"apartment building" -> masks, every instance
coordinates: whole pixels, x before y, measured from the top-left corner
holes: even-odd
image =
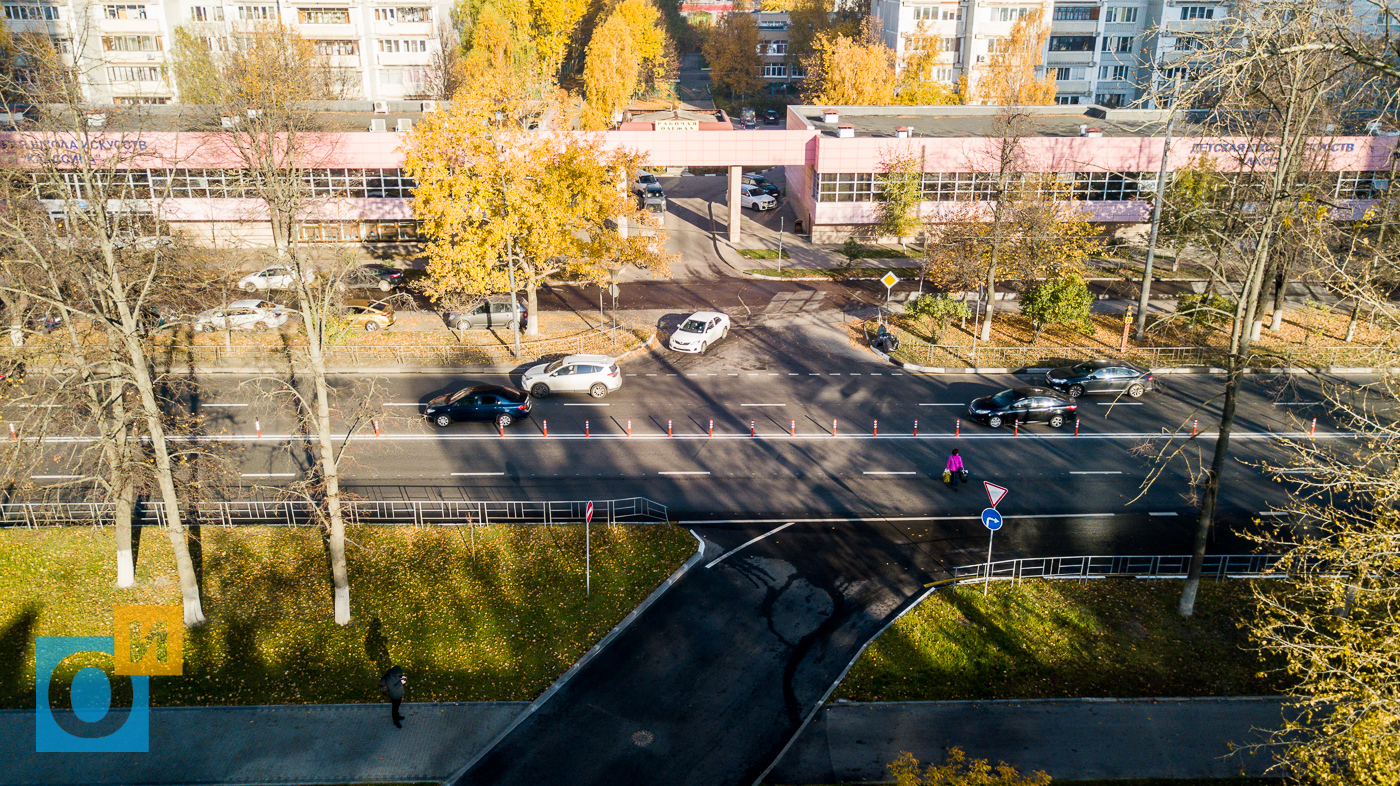
[[[912,45],[931,35],[935,45],[946,54],[944,61],[935,66],[934,77],[952,85],[966,75],[975,88],[976,67],[1003,46],[1013,24],[1039,7],[1051,26],[1042,57],[1042,74],[1055,78],[1058,104],[1096,104],[1109,107],[1127,106],[1143,98],[1149,87],[1190,72],[1191,53],[1200,46],[1200,36],[1228,13],[1229,5],[1199,0],[1067,0],[1036,3],[993,0],[977,0],[913,2],[909,0],[875,0],[871,9],[882,25],[884,39],[901,63]]]
[[[431,65],[438,46],[434,30],[440,20],[448,20],[453,3],[449,0],[309,0],[300,3],[283,0],[242,0],[248,4],[217,4],[209,0],[186,0],[98,2],[11,0],[3,3],[4,22],[12,31],[50,35],[60,51],[77,59],[87,77],[88,99],[96,103],[170,103],[179,101],[179,86],[173,82],[167,62],[176,26],[186,25],[214,51],[227,51],[240,24],[281,21],[313,41],[318,51],[329,56],[350,91],[347,99],[386,100],[425,98],[432,82]]]
[[[755,11],[752,15],[758,27],[760,41],[758,51],[762,65],[761,77],[767,92],[771,94],[786,94],[797,89],[796,83],[805,76],[800,65],[789,48],[790,15],[786,12],[773,12]]]

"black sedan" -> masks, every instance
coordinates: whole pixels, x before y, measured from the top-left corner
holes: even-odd
[[[775,109],[765,110],[763,119],[764,125],[778,125],[780,119],[778,111]]]
[[[391,266],[380,264],[368,264],[348,272],[340,283],[340,289],[376,289],[387,292],[403,284],[404,276],[402,271]]]
[[[1046,378],[1047,386],[1065,393],[1072,399],[1090,393],[1125,394],[1133,398],[1137,398],[1156,388],[1155,379],[1150,370],[1118,360],[1098,359],[1048,371]]]
[[[438,427],[447,427],[454,422],[467,421],[492,421],[501,429],[517,420],[529,416],[532,405],[530,397],[526,392],[509,387],[493,385],[474,385],[452,393],[439,396],[429,401],[423,416]]]
[[[749,173],[742,176],[742,182],[747,185],[754,186],[762,193],[772,196],[776,199],[780,197],[780,192],[779,188],[760,174]]]
[[[968,405],[968,416],[974,420],[995,428],[1016,423],[1020,424],[1047,423],[1054,428],[1061,428],[1074,416],[1077,406],[1054,391],[1038,387],[1022,387],[1005,390],[992,396],[975,399]]]

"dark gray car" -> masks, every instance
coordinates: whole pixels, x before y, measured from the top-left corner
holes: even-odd
[[[512,310],[509,296],[493,296],[482,300],[464,310],[448,312],[445,316],[446,325],[455,330],[492,329],[510,329],[512,321]],[[520,318],[519,323],[520,329],[524,329],[528,322],[528,311],[523,303],[518,303]]]

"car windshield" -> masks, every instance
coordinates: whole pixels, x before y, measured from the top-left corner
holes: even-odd
[[[1019,400],[1021,396],[1013,390],[1005,390],[991,398],[992,403],[998,406],[1007,406]]]
[[[448,400],[448,404],[455,404],[465,396],[473,391],[475,389],[469,387],[458,391],[451,396]]]
[[[545,369],[545,373],[552,373],[556,371],[561,368],[563,364],[562,360],[558,360],[548,365]]]
[[[655,176],[648,173],[644,173],[638,177],[638,182],[644,184],[653,184],[657,182]]]
[[[1080,374],[1093,372],[1098,368],[1093,360],[1074,365],[1071,370]]]
[[[654,214],[661,214],[665,212],[664,208],[662,204],[653,202],[654,203],[648,203],[647,207],[648,211]]]
[[[705,323],[699,320],[693,319],[689,319],[681,325],[679,329],[681,332],[702,333],[705,329]]]

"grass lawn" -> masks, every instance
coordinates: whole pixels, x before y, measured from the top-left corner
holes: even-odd
[[[1053,780],[1052,784],[1063,784],[1067,786],[1283,786],[1285,780],[1274,778],[1257,778],[1239,777],[1241,778],[1201,779],[1160,779],[1156,778],[1140,779],[1086,780]],[[826,786],[842,786],[839,784],[829,784]]]
[[[592,598],[584,598],[583,528],[575,526],[480,527],[475,530],[475,548],[467,529],[352,527],[348,534],[352,624],[342,628],[333,623],[329,573],[318,531],[306,528],[203,528],[197,543],[207,625],[186,635],[183,676],[151,678],[151,703],[155,706],[378,702],[377,679],[392,661],[410,675],[409,701],[528,700],[539,694],[694,552],[695,541],[685,530],[662,524],[592,528]],[[33,708],[35,636],[111,636],[113,607],[119,605],[179,605],[178,587],[168,538],[155,528],[142,532],[134,588],[115,588],[112,531],[103,527],[0,530],[0,644],[10,656],[0,668],[0,708]],[[110,669],[109,656],[73,657],[59,668],[70,676],[84,664]],[[129,682],[114,680],[114,705],[130,702]],[[53,707],[68,699],[55,690]]]
[[[1277,693],[1284,687],[1250,647],[1245,633],[1238,625],[1253,602],[1247,582],[1202,582],[1194,617],[1182,620],[1175,612],[1180,582],[1109,579],[1089,581],[1027,581],[1018,586],[996,583],[984,600],[981,585],[936,591],[882,634],[863,654],[833,696],[856,701],[969,700],[1089,697],[1163,697],[1263,695]]]
[[[779,253],[777,249],[739,249],[738,252],[741,257],[748,259],[777,259]],[[782,258],[785,259],[791,258],[789,253],[785,248],[782,252]]]

